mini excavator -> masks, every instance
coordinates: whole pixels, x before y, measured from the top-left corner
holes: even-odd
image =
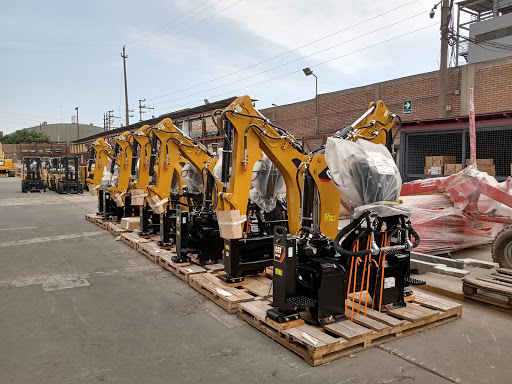
[[[89,154],[88,167],[88,173],[89,175],[86,181],[89,189],[89,194],[98,196],[98,210],[97,214],[103,216],[103,219],[108,219],[112,216],[120,215],[122,210],[117,207],[114,201],[110,198],[110,194],[101,186],[105,167],[110,164],[111,169],[115,167],[114,152],[113,147],[102,138],[98,139],[92,143]]]
[[[371,304],[380,311],[405,305],[404,297],[406,284],[422,282],[410,281],[408,268],[410,250],[419,243],[419,238],[410,225],[406,212],[397,208],[385,210],[383,204],[365,205],[355,212],[352,222],[338,233],[338,218],[341,195],[331,177],[331,172],[326,161],[326,148],[307,154],[299,143],[286,131],[276,126],[254,109],[250,97],[244,96],[235,100],[221,115],[224,135],[222,173],[223,191],[219,193],[220,210],[243,212],[247,204],[248,178],[262,149],[276,166],[285,180],[288,215],[288,228],[278,225],[274,227],[274,236],[267,239],[225,239],[225,270],[229,273],[222,278],[227,282],[238,281],[245,271],[254,272],[273,262],[274,308],[266,312],[269,318],[280,323],[298,319],[300,311],[308,308],[317,324],[326,324],[347,319],[348,301],[352,286],[352,301],[358,292],[367,291],[365,306],[367,309],[369,296],[373,299]],[[383,101],[370,104],[370,109],[352,125],[339,131],[333,140],[368,141],[390,148],[392,141],[391,130],[397,116],[390,114]],[[362,181],[361,188],[369,187],[366,178],[378,188],[392,175],[381,175],[371,158],[360,160],[359,168],[351,169],[357,164],[343,164],[355,178]],[[371,203],[379,202],[381,194],[374,193]],[[233,223],[244,222],[240,213]],[[365,260],[364,267],[357,268],[363,263],[361,257]],[[414,244],[410,239],[411,235],[415,237]]]
[[[117,220],[119,221],[122,217],[140,216],[139,207],[131,205],[131,194],[128,193],[135,170],[137,159],[137,151],[134,146],[135,141],[132,132],[126,131],[117,138],[113,152],[112,162],[118,164],[118,175],[117,180],[113,183],[113,176],[117,167],[111,167],[110,172],[111,174],[108,189],[107,187],[108,194],[118,208]]]
[[[148,191],[147,190],[150,178],[150,157],[151,153],[150,132],[151,126],[145,125],[133,134],[133,140],[134,158],[132,164],[132,181],[128,192],[131,197],[131,205],[139,207],[140,213],[140,226],[139,235],[142,237],[147,237],[152,235],[158,233],[160,225],[160,215],[154,213],[146,199]]]
[[[147,188],[148,194],[147,200],[154,213],[160,215],[159,222],[160,241],[156,242],[158,246],[165,249],[169,249],[174,246],[176,234],[176,211],[178,203],[182,205],[182,210],[187,210],[192,203],[189,198],[187,205],[187,197],[183,194],[184,184],[180,174],[188,161],[180,155],[179,148],[179,140],[175,139],[176,129],[172,121],[169,117],[159,123],[149,129],[149,133],[151,149],[149,168],[149,184]]]

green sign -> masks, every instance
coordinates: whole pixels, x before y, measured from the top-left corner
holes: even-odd
[[[406,115],[411,115],[412,113],[412,101],[410,100],[408,100],[403,102],[403,114]]]

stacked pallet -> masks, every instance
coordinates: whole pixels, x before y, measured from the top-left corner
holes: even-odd
[[[479,277],[475,279],[467,277],[463,278],[463,290],[464,296],[508,309],[512,309],[512,269],[498,268],[497,271],[489,275]]]

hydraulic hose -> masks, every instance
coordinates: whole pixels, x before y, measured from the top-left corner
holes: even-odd
[[[356,251],[355,252],[346,250],[340,245],[340,242],[344,236],[356,228],[361,222],[364,218],[358,221],[353,221],[349,224],[340,230],[334,240],[334,244],[333,245],[336,251],[341,255],[347,257],[355,257],[364,256],[368,254],[371,250]]]

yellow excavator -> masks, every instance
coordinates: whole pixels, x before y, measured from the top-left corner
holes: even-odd
[[[139,207],[131,205],[131,195],[127,193],[129,190],[136,165],[137,150],[134,147],[134,134],[128,131],[124,131],[117,139],[113,151],[113,160],[119,167],[111,167],[110,173],[111,173],[109,184],[107,190],[110,198],[114,201],[115,205],[119,208],[117,218],[118,222],[123,217],[139,216]],[[115,181],[114,176],[116,169],[118,173]]]
[[[13,167],[12,159],[5,159],[4,154],[1,143],[0,144],[0,176],[5,176],[14,177],[15,173]]]
[[[399,210],[387,215],[377,208],[364,209],[349,226],[338,233],[338,215],[341,197],[338,188],[343,189],[340,182],[334,183],[327,162],[324,148],[308,154],[291,134],[273,124],[256,110],[249,95],[237,99],[221,113],[220,120],[224,137],[222,165],[223,188],[218,195],[219,205],[217,215],[224,240],[224,263],[227,274],[220,277],[227,283],[240,282],[245,274],[257,272],[270,265],[274,265],[274,284],[273,309],[267,312],[268,317],[280,323],[298,319],[300,310],[308,308],[316,322],[323,324],[346,319],[345,299],[349,296],[348,286],[365,287],[374,299],[380,295],[379,310],[404,305],[404,289],[408,281],[408,253],[413,245],[409,239],[411,234],[416,238],[406,214]],[[243,238],[243,229],[253,166],[261,157],[261,150],[267,155],[279,170],[285,181],[288,213],[288,228],[279,225],[274,228],[274,236],[255,238]],[[370,103],[369,110],[353,124],[337,132],[332,140],[350,141],[354,146],[360,140],[371,146],[384,150],[389,158],[382,154],[387,162],[391,157],[385,147],[390,148],[392,141],[391,131],[396,119],[382,102]],[[390,175],[382,174],[373,157],[357,158],[367,166],[357,167],[355,162],[340,165],[365,183],[366,179],[377,182],[376,189],[380,188],[379,181],[388,182],[387,177],[396,181],[397,173]],[[395,257],[382,257],[369,262],[368,255],[377,255],[396,252]],[[362,256],[365,260],[364,267],[358,268]],[[384,270],[388,285],[378,284],[384,282]],[[390,198],[398,199],[398,192]],[[383,286],[388,289],[383,295]]]
[[[98,196],[98,210],[97,214],[102,216],[106,219],[110,218],[113,214],[117,214],[118,210],[113,200],[106,196],[109,193],[101,186],[103,178],[105,167],[110,165],[110,168],[114,168],[116,162],[120,160],[112,160],[114,157],[114,151],[111,145],[102,138],[99,138],[91,144],[88,163],[88,177],[86,181],[90,194],[94,196]]]

